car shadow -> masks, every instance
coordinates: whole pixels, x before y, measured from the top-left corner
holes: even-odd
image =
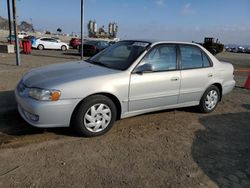
[[[243,104],[242,107],[248,110],[250,110],[250,104]]]
[[[71,56],[78,56],[76,57],[81,58],[81,54],[78,52],[65,52],[61,54]],[[92,57],[87,54],[85,54],[82,56],[86,59],[90,57]]]
[[[80,58],[80,53],[78,52],[64,52],[61,54],[71,56],[78,56],[76,57]]]
[[[250,187],[250,112],[242,112],[238,113],[233,113],[201,117],[199,121],[205,128],[204,130],[200,130],[195,133],[195,138],[192,145],[192,156],[195,161],[198,165],[210,179],[216,183],[220,187]]]

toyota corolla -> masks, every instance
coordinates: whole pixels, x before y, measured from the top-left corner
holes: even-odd
[[[220,62],[216,58],[200,45],[192,43],[157,41],[126,40],[117,43],[107,48],[103,51],[92,57],[84,61],[71,62],[46,66],[32,70],[25,75],[20,81],[15,91],[15,94],[19,112],[24,119],[30,124],[36,127],[46,128],[55,127],[64,127],[73,126],[81,135],[88,136],[95,136],[100,135],[110,130],[115,120],[150,112],[173,108],[177,108],[191,106],[197,106],[201,112],[208,113],[213,111],[221,100],[223,95],[229,93],[234,88],[235,84],[233,73],[234,69],[230,63]]]

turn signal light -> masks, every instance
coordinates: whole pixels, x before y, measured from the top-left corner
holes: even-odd
[[[51,94],[51,101],[55,101],[59,100],[61,94],[59,93],[61,92],[55,91]]]

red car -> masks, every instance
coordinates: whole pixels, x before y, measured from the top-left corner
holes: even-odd
[[[79,47],[81,44],[81,39],[77,38],[72,38],[69,43],[69,47],[70,46],[75,49],[79,49]]]
[[[109,43],[107,41],[91,40],[92,41],[88,41],[84,42],[83,47],[83,52],[85,56],[92,56],[103,50],[109,46]],[[79,53],[81,53],[81,46],[79,46]]]

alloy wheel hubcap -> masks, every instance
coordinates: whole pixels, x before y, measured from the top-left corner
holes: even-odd
[[[109,124],[111,120],[111,116],[112,117],[110,108],[107,105],[103,104],[95,104],[88,109],[84,117],[84,125],[90,132],[94,132],[94,133],[103,131]]]
[[[217,105],[218,99],[218,95],[217,91],[213,90],[212,90],[207,94],[205,102],[205,105],[208,110],[212,110]]]

